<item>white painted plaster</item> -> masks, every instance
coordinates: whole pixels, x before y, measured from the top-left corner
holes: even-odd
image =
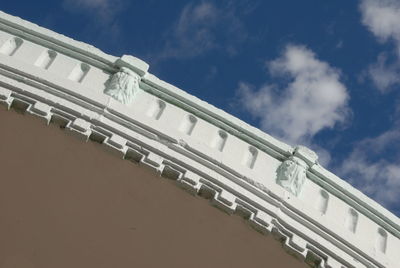
[[[110,81],[105,88],[104,93],[112,97],[118,101],[124,104],[130,104],[133,100],[136,93],[139,89],[139,85],[140,79],[139,75],[129,69],[125,67],[121,67],[117,73],[113,74]]]
[[[248,219],[250,224],[262,233],[270,233],[283,242],[283,246],[294,255],[307,261],[317,260],[320,267],[397,267],[400,262],[400,222],[397,217],[318,164],[317,155],[309,149],[299,146],[293,148],[230,115],[159,79],[148,72],[148,64],[132,56],[125,55],[119,58],[108,55],[91,46],[71,39],[22,20],[0,12],[0,107],[19,109],[39,117],[46,121],[62,125],[68,132],[85,140],[93,140],[103,143],[106,150],[152,170],[163,176],[176,180],[178,185],[192,193],[211,198],[211,204],[229,213],[237,213]],[[121,81],[117,76],[121,71],[128,75]],[[357,215],[356,222],[350,215]]]

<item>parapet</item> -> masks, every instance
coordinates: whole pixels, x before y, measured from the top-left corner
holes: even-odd
[[[149,65],[136,57],[124,55],[120,58],[108,55],[89,45],[71,39],[15,17],[0,12],[0,107],[17,109],[41,118],[46,123],[56,123],[83,140],[92,140],[102,143],[111,153],[155,171],[163,177],[175,180],[178,185],[193,194],[197,194],[210,199],[212,204],[230,214],[235,213],[244,216],[254,228],[264,234],[271,234],[282,241],[284,248],[294,255],[317,267],[400,267],[400,221],[397,217],[350,185],[321,166],[315,153],[302,146],[292,147],[249,125],[227,113],[165,82],[148,72]]]

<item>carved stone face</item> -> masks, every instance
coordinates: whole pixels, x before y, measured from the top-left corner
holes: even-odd
[[[139,89],[139,84],[140,78],[137,74],[130,70],[122,66],[121,70],[113,75],[109,84],[105,90],[104,93],[112,97],[123,104],[127,104],[131,103],[137,90]]]
[[[288,160],[284,161],[281,165],[277,170],[277,183],[286,189],[293,194],[297,196],[300,192],[306,178],[307,164],[302,160],[296,157],[292,156]]]

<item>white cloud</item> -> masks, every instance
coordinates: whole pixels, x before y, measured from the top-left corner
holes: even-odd
[[[368,195],[370,196],[386,207],[398,210],[398,202],[400,194],[400,131],[397,125],[393,128],[374,138],[368,138],[356,143],[347,159],[345,159],[338,170],[341,176]],[[383,52],[378,55],[376,62],[370,65],[367,69],[367,74],[378,90],[384,93],[400,85],[400,1],[396,0],[360,0],[360,9],[362,17],[362,22],[377,39],[380,42],[394,45],[395,50]],[[392,114],[393,118],[398,117],[399,110]]]
[[[313,136],[325,128],[333,128],[336,124],[344,122],[347,118],[349,111],[347,104],[349,99],[348,93],[345,87],[340,81],[340,71],[332,67],[328,64],[318,59],[312,51],[303,46],[288,45],[279,59],[266,63],[270,73],[275,77],[281,77],[288,83],[284,85],[267,84],[256,90],[246,83],[240,83],[238,91],[241,105],[254,116],[260,120],[261,128],[266,131],[293,144],[308,144]]]
[[[394,207],[398,204],[400,193],[400,161],[398,160],[400,147],[400,131],[396,130],[390,130],[375,138],[369,138],[361,141],[356,144],[348,158],[344,160],[339,170],[341,176],[346,179],[357,188],[373,198],[383,205],[389,208]],[[393,162],[384,158],[392,158]]]
[[[187,4],[183,9],[178,19],[170,29],[166,33],[164,37],[165,42],[165,46],[159,54],[158,59],[177,58],[191,58],[196,57],[214,49],[220,49],[229,54],[235,54],[237,49],[237,45],[245,40],[247,35],[243,29],[243,25],[237,17],[233,6],[217,7],[214,3],[203,1],[196,5],[192,3]]]
[[[397,51],[397,61],[390,64],[387,63],[387,58],[385,54],[379,55],[376,63],[372,64],[368,69],[368,73],[370,78],[375,85],[381,92],[385,92],[397,85],[400,85],[400,59],[399,61],[400,53],[400,1],[396,0],[361,0],[360,5],[360,9],[362,17],[362,22],[374,35],[381,43],[391,41],[395,44]]]
[[[392,39],[400,46],[400,2],[396,0],[362,0],[360,5],[360,9],[362,14],[362,23],[367,26],[370,31],[383,42]]]

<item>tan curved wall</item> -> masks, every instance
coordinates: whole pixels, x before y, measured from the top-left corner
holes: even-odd
[[[156,177],[152,172],[105,152],[102,146],[93,142],[85,143],[54,126],[47,126],[37,118],[10,111],[0,111],[0,268],[93,267],[253,267],[308,267],[304,263],[287,254],[278,242],[269,236],[264,236],[251,229],[240,217],[227,215],[211,206],[202,198],[192,196],[175,186],[174,182]]]

